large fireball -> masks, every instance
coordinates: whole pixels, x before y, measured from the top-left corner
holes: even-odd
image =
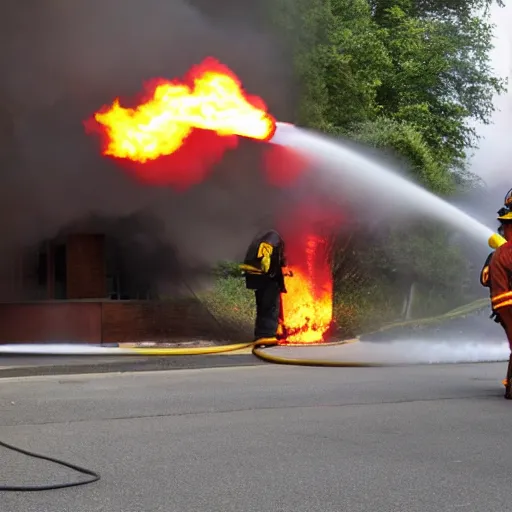
[[[103,128],[105,139],[102,153],[107,156],[143,163],[173,154],[183,146],[194,129],[207,130],[213,132],[221,137],[239,136],[261,140],[266,140],[272,137],[275,130],[275,121],[267,112],[266,106],[260,98],[245,93],[239,80],[231,70],[214,59],[208,58],[201,64],[191,69],[185,81],[159,79],[147,84],[144,97],[133,109],[122,105],[118,97],[111,105],[96,112],[93,117],[95,122]]]

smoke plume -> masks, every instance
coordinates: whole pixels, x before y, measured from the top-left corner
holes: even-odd
[[[236,13],[229,1],[208,2],[209,10],[215,5],[216,19],[185,0],[92,0],[88,2],[66,2],[55,0],[18,2],[9,2],[0,8],[0,66],[2,77],[0,83],[0,131],[2,138],[0,149],[0,233],[4,257],[23,247],[54,236],[61,231],[92,216],[105,221],[111,229],[113,219],[130,218],[142,211],[145,219],[153,217],[163,229],[153,230],[161,234],[146,243],[155,245],[150,252],[157,252],[159,244],[176,247],[178,257],[203,263],[230,256],[244,249],[252,235],[251,228],[264,223],[274,203],[271,195],[261,200],[262,195],[270,193],[260,172],[261,148],[257,143],[243,142],[238,149],[227,156],[209,181],[180,195],[167,188],[144,186],[99,155],[98,142],[84,133],[83,121],[100,107],[118,97],[132,97],[141,91],[143,82],[155,77],[170,78],[183,76],[190,67],[211,55],[228,66],[238,75],[247,91],[261,97],[274,115],[288,118],[292,109],[289,59],[284,61],[279,43],[259,25],[250,1],[238,1]]]

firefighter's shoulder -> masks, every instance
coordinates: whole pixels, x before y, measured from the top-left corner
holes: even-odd
[[[496,251],[492,251],[487,257],[484,263],[484,267],[489,265],[493,256],[495,252]]]

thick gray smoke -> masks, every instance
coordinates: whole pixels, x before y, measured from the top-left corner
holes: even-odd
[[[183,76],[190,67],[211,55],[229,66],[241,79],[247,91],[262,97],[275,115],[287,117],[291,109],[291,72],[280,56],[279,42],[257,25],[251,1],[237,2],[246,6],[228,20],[222,14],[231,2],[214,1],[222,22],[183,0],[92,0],[88,2],[67,2],[52,0],[27,0],[22,2],[8,2],[0,8],[0,70],[0,131],[2,138],[0,149],[0,232],[3,256],[15,253],[19,247],[39,242],[90,216],[111,220],[143,213],[144,218],[155,218],[159,226],[159,237],[148,241],[156,252],[160,243],[179,248],[179,257],[195,258],[202,263],[229,256],[240,249],[240,234],[250,239],[252,227],[260,224],[272,209],[272,200],[261,203],[261,194],[265,188],[259,168],[260,149],[249,143],[226,158],[208,182],[180,195],[170,189],[143,186],[101,156],[98,140],[84,133],[83,121],[101,106],[110,103],[116,96],[131,97],[141,91],[143,82],[154,77],[172,78]]]

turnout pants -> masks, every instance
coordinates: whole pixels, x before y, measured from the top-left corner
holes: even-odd
[[[507,375],[505,381],[505,398],[510,400],[512,397],[512,307],[505,307],[499,310],[499,314],[500,322],[506,333],[510,347],[511,353],[507,370]]]
[[[254,335],[256,339],[265,338],[274,338],[277,336],[280,312],[280,290],[277,282],[269,281],[266,285],[255,290],[256,306],[256,318]]]

